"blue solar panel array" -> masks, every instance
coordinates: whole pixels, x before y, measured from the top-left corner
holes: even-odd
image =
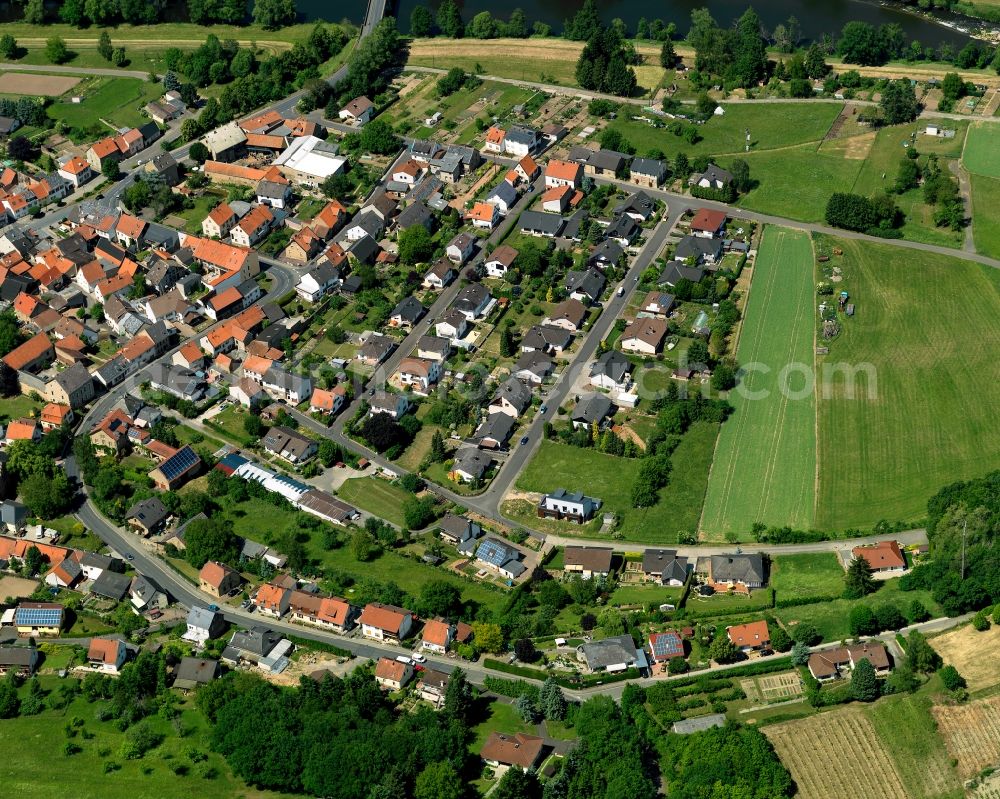
[[[50,627],[60,626],[63,613],[62,608],[31,608],[17,607],[15,614],[15,623],[19,626]]]
[[[174,455],[162,463],[159,469],[166,479],[172,480],[185,472],[197,463],[199,459],[198,455],[188,446],[185,446]]]
[[[652,653],[656,658],[683,656],[684,652],[683,643],[678,635],[660,634],[653,637],[652,644]]]
[[[498,541],[491,539],[486,539],[480,546],[476,554],[478,558],[482,561],[498,568],[503,565],[508,561],[515,558],[516,554],[507,547]]]

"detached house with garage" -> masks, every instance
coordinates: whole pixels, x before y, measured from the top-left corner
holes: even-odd
[[[488,414],[499,413],[506,414],[516,419],[524,413],[530,405],[532,397],[531,390],[514,377],[510,377],[498,387],[488,408]]]
[[[649,356],[653,356],[660,352],[668,331],[668,323],[665,319],[655,318],[636,318],[623,332],[620,341],[622,351]]]
[[[613,550],[609,548],[585,546],[568,546],[564,548],[563,565],[563,571],[568,574],[578,574],[583,579],[591,579],[592,577],[605,578],[609,576],[611,569]]]
[[[656,549],[648,549],[643,552],[642,570],[646,580],[664,585],[677,587],[683,586],[687,579],[689,572],[688,558],[678,557],[676,550]]]
[[[507,273],[512,269],[515,261],[519,253],[516,249],[508,245],[499,245],[485,260],[485,266],[487,275],[491,277],[500,278],[506,277]]]
[[[761,620],[744,624],[727,627],[726,632],[732,644],[741,652],[745,654],[756,653],[764,654],[771,649],[768,625],[766,621]]]
[[[541,497],[537,507],[537,515],[541,518],[551,518],[570,521],[581,524],[589,520],[600,507],[602,502],[598,499],[586,496],[579,492],[572,493],[561,488]]]
[[[906,560],[896,541],[883,541],[875,544],[856,547],[852,548],[852,557],[865,559],[874,573],[879,574],[903,572],[906,568]]]

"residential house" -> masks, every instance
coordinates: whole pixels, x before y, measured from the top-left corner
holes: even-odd
[[[676,261],[668,263],[657,279],[658,285],[674,288],[681,280],[686,280],[694,283],[698,283],[704,278],[706,273],[704,269],[686,266]]]
[[[558,328],[570,333],[580,330],[587,316],[587,308],[578,297],[570,297],[554,307],[550,315],[543,320],[543,326]],[[580,290],[581,296],[589,296],[589,291],[596,290],[596,281],[592,278],[587,278]],[[598,274],[591,271],[591,275]]]
[[[243,581],[238,571],[217,561],[208,561],[199,572],[199,588],[203,591],[219,598],[231,595],[239,589]]]
[[[606,395],[598,393],[594,393],[582,397],[575,405],[570,417],[574,429],[589,429],[596,425],[599,429],[607,419],[614,414],[614,406]]]
[[[70,424],[74,419],[74,415],[70,405],[51,402],[43,407],[39,417],[39,421],[43,431],[47,432],[52,430],[61,428],[65,424]]]
[[[476,548],[475,557],[476,563],[496,572],[510,580],[516,579],[526,572],[526,567],[522,562],[523,555],[521,551],[501,540],[493,537],[485,537]]]
[[[691,222],[690,227],[691,235],[703,238],[714,238],[721,237],[725,230],[727,216],[724,211],[701,208],[697,212]]]
[[[653,290],[648,293],[639,309],[641,313],[649,314],[653,316],[665,318],[669,316],[675,305],[675,297],[671,294]]]
[[[96,395],[96,389],[91,375],[84,365],[78,362],[58,373],[45,386],[45,398],[51,402],[66,406],[72,409],[79,409],[91,401]]]
[[[442,619],[434,619],[426,621],[421,636],[421,649],[441,655],[445,655],[453,639],[454,629],[452,624]]]
[[[685,656],[685,647],[683,639],[677,631],[673,630],[651,634],[648,639],[650,655],[654,663],[659,664],[669,663],[672,659]]]
[[[375,107],[371,100],[364,96],[359,96],[340,109],[338,115],[340,119],[345,121],[349,124],[358,125],[362,125],[369,121],[374,117]]]
[[[282,586],[271,583],[265,583],[259,587],[252,600],[258,614],[279,619],[288,612],[290,604],[291,590]]]
[[[531,390],[514,377],[511,377],[497,387],[488,409],[488,413],[504,413],[516,419],[524,413],[531,404],[532,396]]]
[[[573,545],[565,547],[563,554],[563,572],[569,574],[578,574],[583,579],[590,579],[594,577],[607,578],[611,572],[613,550],[609,548],[589,546],[578,546]]]
[[[39,659],[39,650],[33,645],[5,644],[0,646],[0,674],[5,676],[12,671],[21,679],[27,679],[34,675]]]
[[[282,400],[292,405],[297,405],[307,400],[312,395],[313,385],[311,377],[293,374],[275,364],[271,366],[263,376],[262,383],[271,396]]]
[[[282,638],[278,632],[267,628],[254,626],[245,631],[239,630],[235,632],[221,655],[221,659],[234,667],[244,663],[253,666],[266,673],[279,673],[287,667],[289,655],[294,647],[291,641]]]
[[[553,159],[548,162],[545,171],[545,185],[548,189],[566,186],[575,190],[580,188],[582,184],[583,167],[578,163]]]
[[[416,686],[417,695],[422,699],[432,704],[436,710],[444,706],[449,678],[448,674],[431,669],[425,669],[420,672]]]
[[[564,282],[564,288],[571,298],[587,305],[591,305],[599,300],[604,289],[606,281],[603,275],[599,270],[590,267],[583,271],[571,270],[567,273]]]
[[[171,687],[186,691],[194,690],[213,681],[221,676],[221,669],[219,661],[211,658],[199,658],[188,656],[184,656],[174,670],[174,679]]]
[[[549,323],[550,319],[545,320],[545,324],[532,326],[521,339],[520,346],[522,353],[559,353],[569,347],[572,341],[572,336],[566,325],[571,323],[572,317],[566,319],[566,323],[558,326]],[[559,320],[563,319],[563,315],[573,310],[560,311]]]
[[[305,462],[314,456],[318,450],[318,444],[313,440],[287,427],[277,425],[270,428],[261,442],[265,450],[293,464]]]
[[[547,377],[553,374],[556,364],[542,351],[534,351],[522,352],[512,367],[512,375],[523,382],[536,385],[541,385]]]
[[[605,237],[615,241],[624,248],[631,246],[640,236],[642,231],[640,227],[632,217],[623,213],[617,215],[612,219],[611,223],[604,231]]]
[[[661,160],[642,158],[634,158],[630,165],[629,182],[646,188],[653,189],[657,188],[666,178],[668,171],[665,163]]]
[[[369,411],[369,415],[380,413],[388,414],[392,419],[397,420],[401,418],[405,415],[409,408],[409,402],[404,395],[383,391],[377,391],[368,398]]]
[[[109,162],[118,163],[122,157],[122,153],[114,139],[115,138],[107,137],[96,142],[86,151],[86,159],[91,168],[96,172],[101,172],[104,165]]]
[[[743,624],[726,627],[727,635],[732,644],[741,652],[745,654],[754,653],[765,653],[771,650],[770,637],[767,621],[762,620]]]
[[[409,295],[399,302],[390,314],[389,321],[390,326],[408,330],[412,328],[426,313],[426,309],[416,297]]]
[[[446,248],[446,255],[448,259],[460,266],[464,264],[472,255],[475,249],[475,237],[467,233],[460,233],[453,238]]]
[[[474,436],[481,448],[494,450],[501,449],[506,446],[515,427],[517,421],[511,416],[504,413],[492,413],[485,419],[475,431]]]
[[[385,657],[381,657],[377,662],[374,674],[376,682],[381,688],[393,691],[398,691],[412,679],[414,672],[411,663]]]
[[[447,513],[438,523],[438,528],[441,539],[457,547],[461,552],[466,542],[474,542],[482,536],[482,529],[480,525],[463,516]]]
[[[577,648],[578,660],[584,662],[590,672],[598,672],[605,671],[609,673],[623,672],[631,668],[645,668],[647,664],[643,652],[637,648],[630,634],[625,634],[586,643]]]
[[[430,392],[431,387],[439,381],[441,374],[441,366],[438,361],[411,357],[402,360],[394,376],[403,387],[417,394],[426,395]]]
[[[211,131],[204,136],[204,142],[209,150],[214,161],[226,163],[236,161],[245,152],[247,139],[245,134],[236,122],[230,122]]]
[[[125,517],[128,527],[146,537],[158,532],[163,528],[170,516],[170,512],[158,497],[150,497],[134,504],[127,512]]]
[[[647,580],[664,585],[678,587],[683,586],[688,577],[689,567],[687,558],[677,556],[676,550],[654,549],[646,549],[643,554],[642,565],[643,574]]]
[[[542,146],[542,138],[539,131],[523,126],[513,126],[506,131],[503,142],[504,152],[517,158],[522,158],[537,151]]]
[[[493,457],[474,446],[461,447],[456,451],[453,463],[448,475],[450,479],[457,482],[472,483],[483,479],[493,462]]]
[[[140,613],[156,610],[164,610],[169,604],[169,596],[159,584],[144,575],[136,574],[132,579],[129,588],[129,598],[134,609]]]
[[[127,593],[131,582],[130,578],[122,574],[105,569],[91,584],[89,590],[92,595],[116,601],[121,601]]]
[[[262,207],[285,209],[292,197],[292,188],[284,177],[280,179],[263,179],[257,185],[255,191],[255,200]]]
[[[759,553],[745,553],[741,554],[731,554],[713,555],[708,560],[708,583],[718,590],[726,588],[741,588],[747,591],[761,588],[767,583],[767,571],[765,557]]]
[[[345,402],[346,390],[343,385],[339,385],[330,390],[318,388],[314,388],[312,396],[310,399],[310,412],[325,415],[332,415],[338,412]]]
[[[732,184],[734,179],[733,175],[729,172],[712,163],[710,163],[704,172],[689,179],[695,185],[701,188],[719,190],[723,190]]]
[[[343,599],[336,597],[324,597],[298,590],[291,591],[290,600],[291,621],[318,626],[342,634],[351,630],[358,610]]]
[[[209,212],[202,222],[202,233],[207,237],[220,239],[226,237],[238,222],[238,217],[228,202],[223,201]]]
[[[494,228],[499,221],[501,216],[498,205],[487,202],[476,202],[470,210],[466,213],[465,218],[473,223],[474,227],[490,231]],[[464,262],[464,257],[461,262]]]
[[[638,317],[626,327],[621,336],[620,343],[623,351],[649,356],[655,355],[661,351],[664,340],[668,332],[668,322],[664,319]]]
[[[882,541],[875,544],[855,547],[852,550],[852,557],[866,560],[874,573],[897,573],[906,570],[906,559],[896,541]]]
[[[15,372],[20,371],[34,373],[49,365],[52,361],[55,354],[53,345],[46,334],[39,332],[3,357],[3,362]]]
[[[451,352],[451,344],[450,339],[434,335],[425,335],[418,339],[416,351],[417,357],[427,359],[443,362],[448,358]]]
[[[527,210],[520,214],[518,220],[519,230],[524,234],[541,237],[556,238],[562,231],[566,221],[563,217],[550,213]]]
[[[492,126],[485,132],[485,141],[483,149],[487,152],[497,154],[503,153],[504,149],[504,141],[506,134],[505,130],[496,126]]]
[[[688,262],[696,266],[702,264],[714,265],[721,260],[723,253],[723,243],[721,239],[698,237],[690,235],[684,237],[677,243],[673,255],[673,260],[677,261]]]
[[[426,288],[441,289],[451,283],[455,276],[455,272],[453,264],[446,258],[439,258],[431,267],[429,271],[424,276],[422,285]]]
[[[537,508],[537,515],[541,518],[552,518],[572,521],[581,524],[589,520],[600,507],[602,502],[598,499],[586,496],[579,492],[569,492],[564,489],[560,488],[540,498]]]
[[[118,675],[127,658],[127,649],[123,640],[116,638],[104,638],[96,637],[91,639],[87,655],[88,666],[91,670],[110,675]]]
[[[422,226],[429,232],[433,231],[434,223],[434,218],[433,214],[427,205],[422,201],[418,201],[409,205],[400,213],[396,219],[396,223],[397,233],[418,226]]]
[[[41,440],[41,426],[31,419],[14,419],[7,424],[6,431],[4,437],[4,442],[9,445],[18,441],[28,441],[36,443]]]
[[[386,359],[396,347],[396,343],[393,338],[379,334],[371,334],[366,340],[359,350],[356,356],[363,364],[370,366],[376,366]]]
[[[590,376],[590,382],[593,386],[619,392],[627,392],[631,384],[632,363],[620,352],[616,350],[609,350],[604,353],[591,365]]]
[[[318,255],[323,245],[323,240],[312,228],[307,226],[294,233],[289,243],[282,252],[282,258],[298,263],[307,263]]]
[[[525,155],[516,165],[514,170],[520,179],[527,183],[531,183],[537,178],[541,171],[540,167],[534,159],[529,155]]]
[[[435,331],[436,337],[446,338],[450,341],[457,341],[463,339],[468,331],[469,327],[469,321],[465,315],[454,309],[449,309],[435,324]]]
[[[516,203],[518,196],[516,189],[507,181],[505,180],[496,185],[486,197],[485,203],[495,206],[501,216],[506,216]]]
[[[493,730],[489,735],[480,751],[480,756],[484,763],[494,769],[495,774],[500,776],[513,766],[525,771],[533,770],[539,763],[544,747],[544,738],[519,732],[510,736]]]
[[[235,244],[245,247],[252,247],[267,236],[275,222],[275,217],[267,205],[256,205],[231,229],[230,236]]]
[[[573,147],[569,154],[569,160],[582,164],[586,174],[599,176],[614,177],[623,171],[629,160],[629,155],[608,149],[591,150],[581,147]]]
[[[450,309],[461,313],[471,322],[485,315],[491,307],[493,299],[488,288],[479,283],[470,283],[460,291],[451,305]]]
[[[301,277],[295,288],[297,294],[303,299],[309,302],[316,302],[325,295],[330,293],[340,285],[340,275],[339,270],[328,264],[318,264],[312,268]]]
[[[656,214],[656,201],[642,190],[631,195],[624,201],[615,206],[613,213],[616,215],[623,214],[627,215],[637,223],[642,223],[651,219]]]
[[[14,611],[14,626],[18,634],[24,636],[59,636],[65,617],[63,606],[57,603],[29,602],[25,601],[17,605]]]
[[[91,180],[94,176],[94,172],[89,162],[78,156],[73,156],[60,166],[57,171],[58,175],[71,184],[74,188],[78,188]]]
[[[543,210],[551,213],[560,214],[567,209],[574,194],[574,190],[568,186],[563,185],[547,189],[542,195],[541,200]]]
[[[865,642],[848,646],[822,650],[811,654],[807,664],[813,678],[823,683],[850,674],[862,659],[866,659],[874,668],[877,676],[886,676],[892,668],[886,646],[876,642]]]
[[[55,563],[45,575],[44,580],[46,585],[56,588],[73,588],[83,579],[83,573],[81,568],[77,562],[70,557],[66,557],[60,562]]]
[[[398,643],[405,639],[411,630],[413,622],[413,616],[411,612],[402,608],[381,603],[370,603],[364,607],[358,620],[361,627],[363,637],[387,643]]]
[[[485,267],[487,275],[491,277],[501,278],[506,277],[507,273],[512,269],[515,261],[519,253],[516,249],[508,245],[504,244],[499,246],[489,255],[485,258]]]
[[[186,630],[182,638],[193,643],[197,646],[203,646],[208,640],[219,637],[224,630],[226,623],[221,613],[202,607],[195,606],[190,609],[186,619]]]
[[[340,202],[334,199],[329,201],[316,215],[311,222],[311,226],[318,236],[325,241],[341,229],[346,220],[347,210]]]
[[[620,244],[613,239],[606,239],[593,248],[587,262],[587,266],[596,267],[603,270],[615,266],[623,262],[625,254],[624,250]]]

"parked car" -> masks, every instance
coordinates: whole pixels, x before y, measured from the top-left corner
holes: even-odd
[[[523,436],[520,441],[521,446],[522,445],[526,445],[529,441],[529,437],[527,436]]]

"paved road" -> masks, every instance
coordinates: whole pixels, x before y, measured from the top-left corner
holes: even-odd
[[[88,75],[114,77],[125,77],[146,80],[150,72],[112,68],[87,68],[62,65],[32,65],[13,62],[0,62],[0,71],[13,72],[40,72],[48,74],[63,73],[74,75]]]

